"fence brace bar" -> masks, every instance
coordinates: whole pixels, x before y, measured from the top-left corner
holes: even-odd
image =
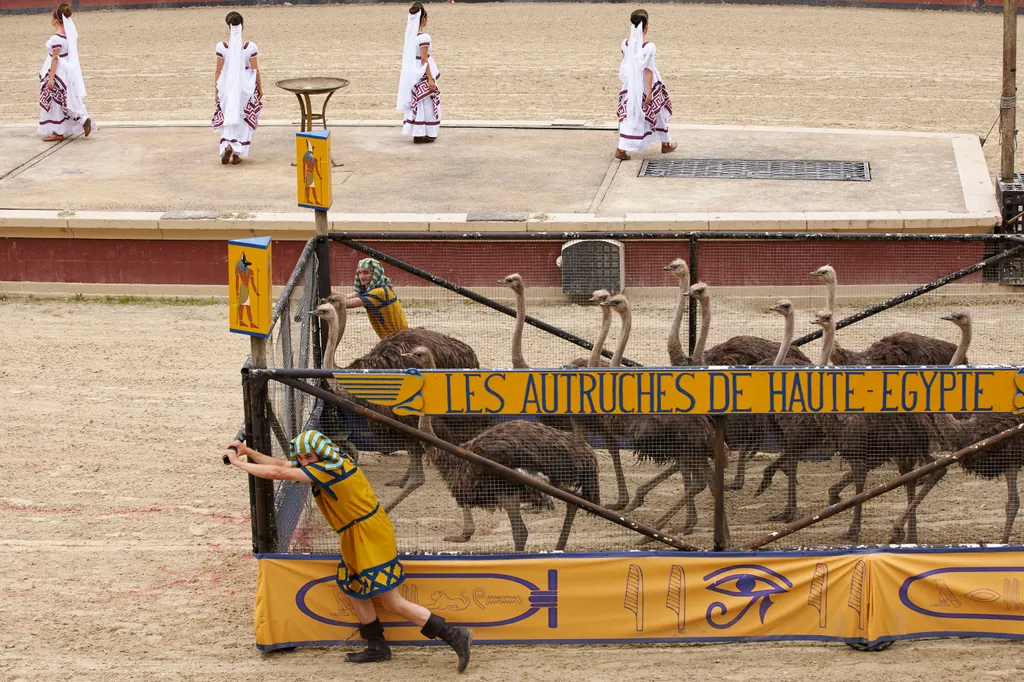
[[[328,391],[288,377],[278,376],[271,370],[266,372],[271,378],[321,399],[325,402],[383,424],[441,450],[482,467],[512,482],[530,487],[569,504],[573,504],[589,512],[633,531],[682,551],[701,551],[696,547],[682,542],[655,529],[626,518],[607,509],[542,481],[516,471],[434,436],[424,433],[418,429],[361,406]]]
[[[1010,438],[1024,434],[1024,422],[962,449],[897,477],[886,483],[852,497],[845,501],[832,505],[817,513],[805,517],[783,527],[744,546],[743,549],[757,549],[809,526],[824,520],[855,506],[934,472],[945,468],[970,455],[983,452]]]

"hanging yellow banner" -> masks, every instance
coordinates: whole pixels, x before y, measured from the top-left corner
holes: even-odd
[[[257,237],[228,241],[229,316],[229,327],[231,332],[264,338],[270,333],[273,303],[271,273],[271,237]]]
[[[404,562],[407,578],[398,588],[404,596],[455,623],[473,627],[475,643],[573,643],[778,640],[836,640],[871,643],[886,639],[967,635],[1024,638],[1024,606],[1020,589],[1024,574],[1019,551],[982,550],[925,552],[687,554],[666,552],[430,560],[418,558]],[[358,623],[350,602],[336,585],[337,557],[270,555],[260,557],[255,617],[256,641],[261,650],[300,645],[359,644]],[[424,642],[418,628],[381,609],[381,618],[391,642]]]
[[[392,408],[398,415],[600,415],[894,413],[1024,412],[1024,369],[997,367],[844,368],[796,369],[751,367],[740,369],[685,368],[681,369],[515,370],[504,371],[440,370],[381,373],[335,372],[338,384],[357,397]]]
[[[301,207],[322,210],[330,209],[333,201],[332,188],[330,130],[322,130],[296,133],[297,204]]]

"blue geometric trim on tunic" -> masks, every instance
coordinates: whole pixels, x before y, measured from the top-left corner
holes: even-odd
[[[375,295],[367,293],[362,294],[358,297],[364,302],[364,306],[369,313],[373,314],[376,320],[382,324],[384,323],[383,314],[379,311],[383,308],[398,302],[397,295],[389,288],[385,288],[385,294],[386,298],[382,299]]]
[[[348,569],[343,560],[339,562],[337,580],[340,589],[346,594],[356,599],[365,600],[398,587],[406,578],[404,568],[397,557],[386,563],[366,569],[355,575],[350,575]]]
[[[342,456],[341,461],[342,469],[340,473],[335,470],[329,470],[319,463],[314,463],[307,466],[309,467],[301,467],[303,471],[315,486],[313,493],[318,494],[316,487],[329,494],[332,499],[337,500],[337,496],[330,488],[334,485],[343,481],[358,471],[358,467],[353,463],[346,456]],[[324,482],[312,475],[306,468],[313,468],[329,476],[332,480]]]
[[[353,520],[345,525],[337,531],[339,535],[347,530],[357,523],[367,520],[376,514],[380,508],[379,501],[378,504],[368,513]]]

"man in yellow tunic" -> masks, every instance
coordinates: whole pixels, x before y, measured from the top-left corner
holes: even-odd
[[[374,258],[366,258],[359,261],[354,281],[354,291],[347,294],[346,308],[365,307],[372,327],[381,339],[409,327],[400,302],[392,287],[390,278],[385,276],[382,264]]]
[[[422,606],[404,599],[396,588],[405,580],[405,572],[398,557],[394,529],[388,515],[381,507],[366,477],[356,464],[320,431],[311,430],[300,433],[291,443],[287,462],[264,455],[237,441],[232,442],[224,453],[235,466],[257,477],[273,480],[290,480],[310,483],[317,506],[325,519],[338,535],[341,553],[336,580],[341,590],[350,597],[360,623],[359,633],[367,642],[367,648],[362,652],[346,654],[347,661],[358,663],[390,661],[391,653],[371,599],[378,596],[384,608],[420,626],[424,637],[443,640],[458,653],[458,671],[463,673],[469,661],[472,633],[469,629],[454,627]],[[251,462],[242,461],[241,455],[247,456]]]

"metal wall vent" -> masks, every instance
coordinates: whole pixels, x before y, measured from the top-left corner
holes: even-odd
[[[638,177],[669,177],[692,178],[734,179],[793,180],[842,181],[870,181],[870,167],[867,161],[774,160],[721,159],[673,159],[669,160],[643,160]]]

